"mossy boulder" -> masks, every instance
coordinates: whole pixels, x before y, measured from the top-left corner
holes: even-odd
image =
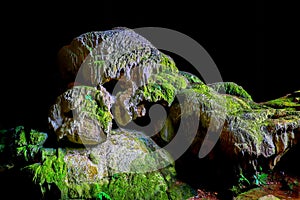
[[[230,160],[245,168],[257,169],[261,164],[266,169],[273,169],[282,156],[291,148],[298,143],[299,137],[300,119],[298,110],[298,91],[275,100],[262,103],[254,102],[251,97],[241,86],[230,82],[209,84],[207,85],[199,81],[192,81],[188,79],[192,82],[188,86],[177,91],[177,100],[173,102],[170,108],[165,126],[160,132],[161,136],[155,138],[158,143],[165,144],[173,140],[177,133],[184,135],[184,140],[191,141],[191,146],[188,152],[200,157],[200,150],[206,149],[208,156],[213,159],[218,159],[217,152],[221,158],[225,156]],[[197,127],[197,131],[196,135],[191,134],[192,127]]]
[[[267,103],[256,103],[256,107],[251,107],[251,109],[242,109],[238,112],[227,115],[227,119],[220,138],[220,143],[223,143],[223,150],[231,153],[235,152],[236,156],[240,158],[244,158],[254,166],[257,165],[261,165],[266,168],[273,169],[282,156],[299,141],[300,121],[300,113],[294,109],[291,109],[290,105],[286,106],[282,103],[281,108],[271,106]],[[275,102],[287,100],[286,97],[282,97],[271,102]],[[228,141],[233,141],[232,145],[228,145]],[[247,104],[248,100],[243,100]],[[261,163],[256,161],[261,160]],[[287,95],[289,98],[291,95]],[[264,164],[268,162],[268,165]]]
[[[89,148],[59,148],[58,150],[46,148],[42,149],[42,157],[40,163],[35,163],[24,168],[24,170],[30,172],[36,184],[40,185],[42,192],[46,195],[50,192],[52,188],[58,188],[60,192],[59,198],[66,199],[85,199],[96,198],[102,194],[106,194],[112,199],[178,199],[178,197],[185,199],[193,195],[193,190],[187,186],[183,190],[176,186],[176,172],[174,166],[174,162],[168,153],[160,148],[151,139],[140,132],[119,129],[111,132],[106,141],[96,146]]]
[[[51,130],[55,132],[58,139],[62,139],[65,136],[70,141],[74,143],[91,145],[100,143],[104,141],[112,126],[112,119],[113,117],[110,111],[111,106],[113,102],[113,98],[101,85],[99,89],[89,86],[74,86],[73,88],[69,89],[59,96],[57,98],[55,104],[50,107],[48,120]]]
[[[132,30],[125,28],[116,28],[108,31],[88,32],[77,37],[59,51],[58,58],[61,77],[67,82],[76,82],[73,86],[62,93],[50,108],[48,120],[51,131],[55,133],[59,142],[59,148],[49,147],[42,147],[46,138],[45,134],[33,131],[26,132],[23,128],[14,129],[14,136],[4,136],[7,132],[1,131],[0,148],[1,159],[6,159],[1,155],[12,150],[10,161],[14,162],[16,158],[20,158],[28,164],[24,169],[40,187],[43,194],[48,194],[57,189],[58,198],[67,199],[81,198],[86,199],[94,198],[129,199],[182,199],[193,196],[190,188],[176,185],[174,163],[172,153],[160,148],[171,142],[180,134],[180,139],[175,140],[175,152],[183,143],[191,145],[183,153],[201,160],[206,155],[211,160],[220,160],[234,163],[244,170],[251,169],[255,170],[261,165],[272,170],[282,156],[298,142],[300,129],[299,91],[274,100],[261,103],[254,102],[248,92],[237,84],[231,82],[206,84],[198,77],[188,72],[178,70],[173,59],[160,51],[144,38]],[[147,130],[155,132],[154,137],[146,136],[151,133],[126,129],[133,123],[139,123],[151,119],[152,127]],[[164,122],[158,115],[156,121],[150,118],[150,107],[156,104],[162,105],[167,115]],[[62,144],[64,139],[79,146]],[[6,143],[13,144],[9,149]],[[113,129],[114,121],[118,127]]]
[[[65,73],[87,85],[101,86],[107,89],[116,100],[112,105],[112,114],[119,127],[125,127],[133,121],[138,122],[139,118],[146,119],[149,113],[149,108],[156,103],[162,105],[168,114],[163,127],[158,133],[156,140],[159,144],[166,144],[172,140],[181,126],[187,140],[193,139],[193,134],[189,134],[192,126],[198,129],[192,144],[193,153],[199,154],[198,150],[203,149],[202,145],[211,144],[210,149],[217,143],[216,147],[229,157],[238,160],[245,155],[245,163],[252,159],[253,164],[260,156],[270,160],[270,168],[274,167],[279,153],[288,149],[288,144],[282,149],[274,139],[276,134],[271,130],[270,126],[277,126],[278,122],[274,120],[279,107],[285,110],[298,111],[298,97],[296,92],[289,96],[264,103],[257,103],[253,101],[251,95],[241,86],[232,82],[222,82],[207,84],[203,83],[200,78],[188,72],[178,70],[172,58],[162,53],[147,40],[130,29],[124,28],[117,28],[112,30],[86,33],[74,38],[70,45],[64,46],[59,53],[59,57],[62,61],[60,67]],[[291,120],[287,122],[285,118],[281,118],[287,125],[292,121],[296,124],[291,132],[296,132],[298,125],[298,114],[286,113]],[[294,141],[291,136],[280,136]],[[183,120],[188,123],[182,125]]]
[[[98,85],[102,85],[113,80],[117,80],[123,77],[127,80],[133,81],[138,87],[147,83],[148,74],[156,73],[167,70],[174,71],[178,70],[175,66],[174,62],[167,56],[161,52],[146,39],[132,30],[124,27],[119,27],[111,30],[103,31],[94,31],[85,33],[73,39],[69,45],[66,45],[61,48],[58,53],[58,61],[62,79],[73,82],[76,81],[86,85],[90,85],[94,86]]]

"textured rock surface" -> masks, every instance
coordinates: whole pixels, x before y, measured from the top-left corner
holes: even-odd
[[[119,126],[125,126],[138,118],[145,119],[149,114],[149,108],[155,103],[161,104],[166,110],[168,115],[162,130],[157,130],[156,141],[160,144],[165,144],[171,141],[176,135],[179,129],[187,141],[193,140],[191,149],[194,154],[201,157],[206,155],[213,147],[229,158],[241,162],[256,168],[257,159],[264,158],[269,164],[269,168],[273,168],[283,154],[297,142],[299,129],[299,95],[299,91],[279,99],[263,103],[255,103],[249,94],[240,86],[232,82],[205,84],[196,76],[188,72],[179,71],[172,59],[159,51],[147,40],[130,29],[122,28],[117,28],[109,31],[85,33],[74,39],[71,44],[62,48],[60,52],[62,74],[67,74],[75,79],[76,72],[83,76],[77,80],[94,85],[101,85],[107,88],[115,99],[112,109],[113,116]],[[194,127],[197,132],[196,137],[191,133]],[[108,87],[109,83],[114,84],[112,89]],[[157,129],[158,125],[153,125],[153,131]],[[213,150],[210,155],[214,154]]]
[[[164,61],[162,58],[162,53],[148,41],[140,35],[135,33],[133,30],[125,28],[116,28],[112,30],[85,33],[73,39],[70,45],[67,45],[61,48],[58,54],[58,58],[62,77],[73,81],[77,78],[79,80],[92,85],[104,84],[112,79],[118,79],[122,77],[128,80],[134,81],[138,86],[146,83],[148,74],[150,74],[154,69],[159,71],[161,66],[160,63]]]
[[[50,108],[48,120],[50,127],[56,134],[59,140],[65,136],[72,142],[82,144],[97,144],[104,141],[108,132],[109,132],[112,126],[112,115],[110,111],[111,105],[113,103],[113,99],[109,93],[101,85],[99,89],[88,86],[76,86],[57,97],[56,103]]]
[[[63,149],[59,148],[57,153],[56,149],[43,148],[41,162],[30,165],[25,168],[31,172],[34,179],[41,187],[42,192],[47,193],[51,187],[58,187],[62,199],[82,199],[95,198],[101,193],[107,194],[113,199],[170,199],[187,198],[193,195],[191,188],[188,187],[184,190],[179,190],[175,184],[175,178],[176,174],[174,166],[174,162],[170,156],[166,151],[162,151],[150,138],[139,132],[124,130],[115,130],[108,136],[106,141],[96,146],[89,148],[69,148]],[[176,196],[171,197],[175,192]]]
[[[181,120],[192,115],[200,104],[199,117],[199,125],[198,132],[193,142],[191,150],[193,154],[198,155],[199,149],[204,147],[200,145],[214,145],[215,131],[219,131],[219,139],[214,149],[220,152],[231,160],[237,161],[244,167],[254,167],[255,170],[258,165],[266,165],[263,163],[269,163],[267,167],[273,169],[282,156],[299,141],[300,133],[300,112],[296,111],[299,105],[294,93],[281,98],[264,103],[257,103],[252,101],[245,91],[238,86],[233,95],[216,93],[213,88],[200,83],[191,87],[183,92],[184,98],[180,106],[182,111],[175,108],[179,107],[178,103],[174,103],[171,107],[170,114],[174,128],[179,123],[178,116],[181,116]],[[194,126],[192,121],[185,126]],[[212,138],[207,134],[213,134]],[[188,131],[183,134],[189,135]],[[236,92],[241,90],[241,94]],[[214,151],[209,153],[213,155]]]
[[[173,59],[162,53],[143,37],[126,28],[117,28],[112,30],[86,33],[74,38],[70,45],[65,46],[58,52],[60,71],[63,79],[68,82],[75,82],[74,86],[61,94],[50,108],[48,120],[51,131],[55,133],[59,141],[65,139],[70,142],[58,147],[54,144],[44,147],[47,134],[34,131],[25,131],[23,127],[0,132],[0,172],[8,170],[21,162],[24,173],[29,173],[35,184],[39,186],[43,194],[56,193],[61,199],[88,198],[101,198],[106,195],[113,199],[182,199],[193,196],[189,187],[176,186],[174,162],[172,156],[177,150],[200,161],[204,156],[210,160],[219,160],[234,163],[241,171],[250,169],[250,177],[261,165],[265,169],[273,169],[283,155],[297,144],[300,136],[300,100],[299,91],[274,100],[260,103],[254,102],[249,94],[241,86],[231,82],[206,84],[199,78],[188,72],[178,70]],[[166,120],[160,112],[155,118],[150,119],[150,108],[159,103],[166,113]],[[169,144],[173,143],[173,148],[159,148]],[[181,149],[184,143],[189,145],[187,151]],[[151,125],[146,129],[142,126],[150,121]],[[200,165],[198,171],[206,173]],[[113,128],[114,121],[119,128]],[[127,130],[130,126],[135,130]],[[131,126],[134,122],[138,126]],[[142,132],[136,129],[146,130]],[[9,137],[6,133],[12,133]]]
[[[246,91],[240,86],[235,83],[231,82],[220,82],[216,83],[212,83],[207,85],[212,88],[216,91],[219,92],[219,91],[224,94],[235,95],[239,97],[244,98],[250,100],[252,100],[252,98],[248,92]]]
[[[116,28],[112,30],[86,33],[74,38],[70,45],[64,46],[58,53],[61,74],[64,79],[81,84],[93,86],[104,85],[110,93],[117,98],[114,107],[113,112],[115,120],[120,126],[125,126],[137,117],[144,116],[146,111],[144,106],[138,104],[143,104],[143,101],[154,103],[163,101],[170,105],[174,99],[178,90],[186,87],[187,83],[183,75],[179,74],[174,62],[170,57],[162,53],[143,37],[137,34],[132,30],[124,28]]]

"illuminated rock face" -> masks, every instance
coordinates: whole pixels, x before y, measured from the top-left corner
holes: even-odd
[[[205,84],[196,76],[188,72],[178,70],[173,60],[153,46],[150,42],[130,29],[124,28],[116,28],[112,30],[85,33],[73,39],[71,43],[63,47],[58,53],[62,78],[84,85],[96,88],[106,92],[102,92],[102,98],[114,100],[104,106],[108,116],[105,120],[98,114],[96,118],[90,120],[92,134],[88,128],[76,128],[74,121],[67,120],[56,117],[59,109],[52,107],[52,111],[50,123],[59,138],[65,135],[71,142],[96,144],[105,141],[105,137],[111,129],[111,120],[115,120],[118,126],[124,127],[133,122],[141,121],[149,116],[149,108],[155,104],[159,104],[166,109],[167,115],[163,125],[154,119],[151,128],[157,134],[153,137],[158,144],[168,144],[176,135],[179,127],[183,127],[181,133],[186,135],[187,140],[191,140],[191,152],[198,156],[201,149],[208,145],[213,151],[207,153],[213,156],[216,148],[231,159],[238,160],[243,163],[251,163],[250,166],[255,165],[257,159],[262,157],[269,161],[269,168],[273,168],[283,154],[297,142],[299,129],[299,91],[280,99],[262,103],[254,102],[249,94],[240,86],[232,82]],[[190,138],[190,131],[192,126],[198,126],[196,138]],[[84,106],[80,107],[82,119],[87,115]],[[77,139],[81,135],[86,138],[84,142]],[[213,134],[218,136],[209,136]]]
[[[10,130],[2,130],[0,134],[1,143],[0,156],[1,160],[0,167],[0,172],[8,172],[12,169],[16,170],[19,169],[27,176],[32,177],[33,181],[41,190],[43,196],[51,195],[57,189],[55,199],[87,199],[96,198],[103,194],[107,195],[112,199],[166,199],[186,199],[193,195],[192,190],[187,184],[183,190],[176,183],[176,173],[173,159],[168,153],[162,149],[150,138],[141,132],[122,129],[117,129],[110,132],[105,141],[99,144],[87,147],[47,148],[43,147],[48,134],[34,130],[25,130],[25,127],[20,126]]]
[[[250,95],[241,86],[231,82],[206,84],[198,77],[188,72],[178,70],[173,59],[162,53],[143,37],[126,28],[117,28],[112,30],[86,33],[74,38],[70,45],[64,46],[58,53],[61,78],[68,82],[74,82],[73,86],[67,89],[59,96],[49,110],[48,122],[51,130],[59,142],[60,148],[55,149],[55,144],[49,148],[43,147],[47,134],[33,131],[28,135],[20,128],[13,133],[15,138],[5,135],[8,131],[0,132],[0,150],[1,160],[16,164],[20,159],[26,163],[25,167],[45,194],[54,185],[59,189],[61,198],[95,198],[101,195],[108,195],[113,199],[185,199],[194,195],[188,190],[179,190],[175,183],[176,175],[172,153],[161,148],[171,142],[180,134],[182,139],[176,142],[176,151],[183,142],[191,144],[185,153],[201,160],[201,156],[207,156],[211,159],[225,158],[227,162],[232,162],[245,169],[256,169],[261,165],[273,169],[283,155],[299,141],[300,133],[300,98],[299,91],[271,101],[259,103],[253,101]],[[159,105],[166,111],[166,119],[159,115],[152,119],[147,130],[140,123],[149,119],[151,106]],[[7,170],[1,162],[0,171]],[[130,126],[135,122],[138,126]]]
[[[211,159],[228,158],[228,161],[237,163],[245,169],[255,169],[259,166],[264,166],[264,169],[273,169],[282,156],[291,148],[295,146],[299,140],[300,123],[299,100],[297,92],[285,96],[268,102],[258,103],[252,101],[251,96],[238,85],[231,83],[219,83],[207,85],[200,83],[194,83],[192,86],[178,93],[182,98],[181,104],[174,102],[171,107],[169,115],[171,123],[168,123],[170,133],[173,133],[180,123],[178,115],[181,121],[187,121],[182,130],[181,134],[185,134],[188,139],[189,135],[189,127],[194,126],[192,121],[187,120],[194,114],[198,107],[199,109],[198,119],[199,124],[199,128],[187,154],[192,154],[198,157],[200,148],[214,148],[207,154]],[[218,88],[225,88],[222,93],[218,93]],[[218,142],[215,141],[215,135],[218,135]],[[163,129],[164,134],[167,132]]]
[[[65,135],[70,142],[89,145],[98,144],[104,141],[112,126],[112,115],[110,110],[113,99],[103,86],[98,89],[88,86],[75,86],[62,94],[57,99],[55,104],[50,108],[48,120],[51,128],[56,134],[58,139],[62,139]]]
[[[148,137],[142,133],[128,130],[118,129],[111,132],[104,143],[86,148],[59,148],[57,154],[57,150],[47,148],[41,149],[43,157],[42,164],[32,164],[27,167],[38,182],[45,182],[41,186],[41,190],[46,192],[49,185],[54,185],[60,189],[60,198],[65,199],[84,199],[95,198],[102,193],[106,194],[112,199],[134,199],[143,197],[147,199],[169,199],[170,195],[175,192],[182,198],[187,198],[193,195],[190,190],[181,191],[175,186],[176,174],[173,161],[169,154],[165,151],[159,151],[159,147]]]
[[[63,79],[71,81],[78,80],[87,84],[96,85],[101,84],[101,85],[114,79],[119,79],[123,77],[127,80],[135,81],[134,84],[138,87],[147,83],[149,77],[146,76],[153,72],[157,73],[162,70],[164,71],[166,67],[170,70],[169,66],[165,66],[169,60],[164,59],[164,55],[148,41],[140,35],[129,29],[123,28],[118,28],[111,30],[85,33],[73,39],[71,43],[61,48],[58,54],[58,58],[61,75]],[[177,70],[174,64],[174,70]]]

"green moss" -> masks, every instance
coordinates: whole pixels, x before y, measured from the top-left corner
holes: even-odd
[[[9,134],[13,134],[9,137],[12,137],[12,143],[10,147],[13,154],[12,156],[18,159],[19,160],[29,161],[33,160],[48,137],[47,133],[40,132],[36,130],[32,129],[28,132],[26,132],[24,126],[18,126]]]
[[[178,189],[175,193],[173,186],[176,173],[174,166],[170,165],[158,171],[139,173],[122,173],[114,174],[100,178],[98,176],[99,171],[93,172],[91,169],[97,165],[87,165],[86,162],[89,159],[84,156],[74,156],[72,160],[67,159],[68,153],[59,148],[57,153],[56,149],[48,149],[44,148],[42,151],[42,155],[41,162],[30,165],[23,169],[31,172],[34,182],[41,187],[41,193],[47,195],[52,192],[53,186],[56,186],[60,191],[62,199],[102,199],[99,197],[106,198],[103,194],[107,194],[112,199],[126,199],[130,200],[141,199],[160,199],[165,200],[169,199],[170,193],[173,196],[179,195],[180,198],[182,195]],[[141,163],[148,164],[156,162],[150,158],[148,162],[140,159]],[[89,173],[94,173],[90,175]]]
[[[289,99],[285,99],[283,97],[282,99],[278,99],[269,101],[268,104],[269,106],[279,108],[293,107],[300,106],[300,104],[296,103],[298,102],[293,102]]]
[[[252,102],[252,98],[248,92],[242,87],[233,82],[220,82],[216,83],[208,84],[208,86],[212,88],[216,91],[222,94],[227,94],[232,95],[246,99],[251,100]]]
[[[18,126],[14,129],[14,133],[12,133],[14,138],[14,145],[16,145],[18,147],[22,146],[26,146],[28,143],[27,144],[26,134],[24,126]]]
[[[112,174],[111,176],[103,178],[93,182],[74,182],[70,180],[68,184],[68,198],[81,198],[85,199],[94,198],[99,199],[104,194],[108,195],[112,199],[123,199],[134,200],[138,199],[153,200],[159,199],[162,200],[166,200],[170,199],[171,192],[174,200],[177,195],[177,199],[181,199],[181,196],[185,195],[186,191],[182,191],[178,188],[174,189],[174,175],[172,171],[173,169],[175,174],[174,166],[170,166],[165,168],[160,171],[141,173],[122,173]],[[169,176],[165,176],[166,172]]]
[[[92,190],[91,185],[92,184],[86,183],[82,183],[80,184],[72,185],[71,187],[69,184],[68,193],[68,197],[71,199],[77,199],[79,198],[88,199],[92,198],[90,191]]]
[[[92,119],[96,119],[99,123],[101,127],[104,131],[108,131],[110,129],[112,121],[112,115],[110,111],[104,101],[104,98],[108,98],[103,96],[104,95],[101,91],[89,86],[79,86],[72,89],[75,90],[75,89],[79,90],[80,95],[83,95],[83,97],[75,96],[76,97],[73,97],[78,99],[82,98],[80,104],[78,108],[76,108],[75,112],[80,114],[82,112],[88,113],[88,116]]]
[[[36,145],[43,145],[46,140],[48,137],[46,133],[40,132],[36,130],[32,129],[31,130],[29,134],[29,144]]]
[[[292,93],[276,99],[264,102],[261,103],[261,105],[277,109],[283,109],[291,111],[299,111],[300,109],[300,91],[296,91]]]
[[[291,96],[290,98],[282,97],[284,98],[280,98],[263,103],[263,105],[266,105],[273,108],[280,109],[294,110],[296,111],[296,110],[300,108],[300,104],[297,100],[296,102]]]
[[[157,71],[151,75],[147,83],[141,87],[136,93],[132,99],[139,99],[142,97],[151,102],[157,102],[162,100],[167,102],[169,105],[173,102],[176,95],[178,91],[187,87],[187,82],[184,76],[178,73],[179,72],[176,66],[174,61],[168,56],[162,53],[161,52],[160,61],[160,66],[159,64],[160,69],[157,69]]]
[[[191,73],[183,71],[179,71],[180,74],[186,78],[188,82],[192,84],[195,83],[200,83],[204,84],[200,78]]]
[[[192,92],[195,93],[196,98],[198,101],[199,102],[195,104],[198,105],[200,104],[201,112],[207,114],[213,112],[216,114],[218,113],[216,112],[224,112],[225,115],[226,109],[226,99],[222,96],[221,96],[212,89],[206,85],[201,83],[197,83],[192,85]],[[192,94],[188,94],[187,97],[189,98],[193,96]]]
[[[183,200],[188,199],[197,195],[197,192],[192,188],[188,185],[184,183],[178,183],[180,184],[175,184],[171,187],[168,190],[169,200]]]
[[[191,88],[186,88],[179,91],[177,96],[180,101],[180,102],[175,101],[171,107],[171,113],[170,113],[172,120],[175,124],[176,119],[178,119],[178,116],[183,117],[187,117],[196,114],[198,116],[200,111],[204,112],[205,110],[210,109],[212,100],[213,96],[213,94],[211,93],[209,88],[204,84],[198,83],[194,83]]]
[[[213,94],[211,93],[213,92],[211,88],[210,88],[206,85],[201,83],[197,83],[192,85],[192,90],[197,93],[199,94],[206,95],[208,97],[212,97]]]
[[[230,133],[230,137],[233,137],[236,142],[234,144],[240,151],[247,152],[252,155],[262,155],[262,144],[264,141],[266,133],[262,132],[263,123],[270,115],[272,111],[260,109],[253,110],[252,106],[248,103],[253,101],[246,98],[241,98],[234,95],[221,95],[211,88],[204,84],[199,83],[195,83],[188,89],[183,90],[181,94],[182,94],[184,98],[180,106],[181,112],[180,114],[181,118],[190,116],[196,111],[200,109],[199,121],[202,128],[210,127],[210,130],[214,130],[225,123],[225,129],[223,134]],[[230,143],[233,141],[226,141],[227,137],[221,137],[225,142],[223,143]],[[173,119],[179,114],[175,113]],[[213,121],[210,119],[214,117]],[[201,137],[199,141],[201,141]]]
[[[162,71],[165,72],[169,72],[178,73],[179,71],[173,59],[167,55],[162,53],[160,53],[161,57],[160,55],[160,64],[162,67]]]
[[[134,99],[145,99],[151,102],[166,101],[170,106],[172,102],[173,102],[178,90],[179,91],[187,87],[187,84],[183,76],[182,76],[178,74],[169,72],[170,73],[160,73],[154,76],[150,79],[148,84],[143,86],[138,90],[136,92],[133,98]]]
[[[240,112],[243,112],[252,110],[252,109],[248,103],[242,99],[238,98],[234,96],[233,96],[228,95],[224,96],[226,104],[226,110],[228,113],[228,114],[232,115],[236,114]]]
[[[144,86],[144,90],[143,92],[145,99],[149,100],[151,102],[157,102],[163,100],[169,103],[170,105],[173,101],[175,96],[175,89],[172,85],[167,83],[162,85],[155,83],[151,83],[146,86]]]
[[[110,112],[111,111],[106,110],[108,109],[104,110],[103,110],[99,108],[98,111],[99,116],[98,119],[102,127],[105,131],[108,131],[110,129],[112,121],[112,116]]]
[[[165,180],[159,172],[152,172],[150,173],[141,174],[137,173],[124,173],[120,174],[116,177],[111,177],[110,184],[106,185],[102,185],[98,191],[104,192],[109,195],[113,199],[126,199],[130,200],[141,199],[149,200],[153,199],[168,200],[167,187]],[[96,193],[95,196],[99,193]]]
[[[106,98],[102,96],[101,91],[92,89],[91,87],[91,91],[92,91],[96,94],[90,95],[91,94],[86,94],[80,106],[81,112],[88,112],[91,117],[91,118],[95,119],[96,118],[99,122],[103,130],[107,131],[110,129],[112,121],[112,115],[106,104],[104,103],[103,98]],[[87,89],[90,87],[86,87]]]
[[[51,186],[53,186],[53,184],[59,188],[62,193],[62,195],[67,194],[67,184],[65,179],[67,172],[66,163],[65,165],[64,159],[64,155],[65,153],[60,149],[58,149],[58,156],[56,156],[56,153],[55,149],[43,149],[42,156],[42,162],[40,163],[35,163],[24,168],[23,169],[31,171],[33,174],[33,181],[40,186],[40,188],[43,195],[46,191],[51,189]]]

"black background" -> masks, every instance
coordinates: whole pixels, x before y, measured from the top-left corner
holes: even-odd
[[[46,129],[48,109],[60,92],[59,88],[60,84],[56,60],[57,52],[61,47],[70,43],[73,38],[85,32],[107,30],[117,26],[124,26],[129,28],[148,27],[148,26],[169,28],[185,34],[192,38],[202,45],[211,56],[220,71],[224,81],[233,81],[245,88],[252,96],[255,101],[260,102],[276,98],[299,89],[299,76],[297,72],[299,65],[297,59],[298,49],[292,47],[297,47],[295,39],[297,24],[297,13],[292,11],[295,6],[286,4],[270,5],[260,1],[243,2],[237,1],[222,3],[211,1],[207,3],[172,2],[168,3],[150,1],[130,2],[126,1],[122,3],[116,2],[85,1],[83,2],[38,4],[25,2],[21,4],[15,3],[2,7],[1,26],[1,50],[1,85],[0,128],[7,128],[22,124],[33,128]]]

